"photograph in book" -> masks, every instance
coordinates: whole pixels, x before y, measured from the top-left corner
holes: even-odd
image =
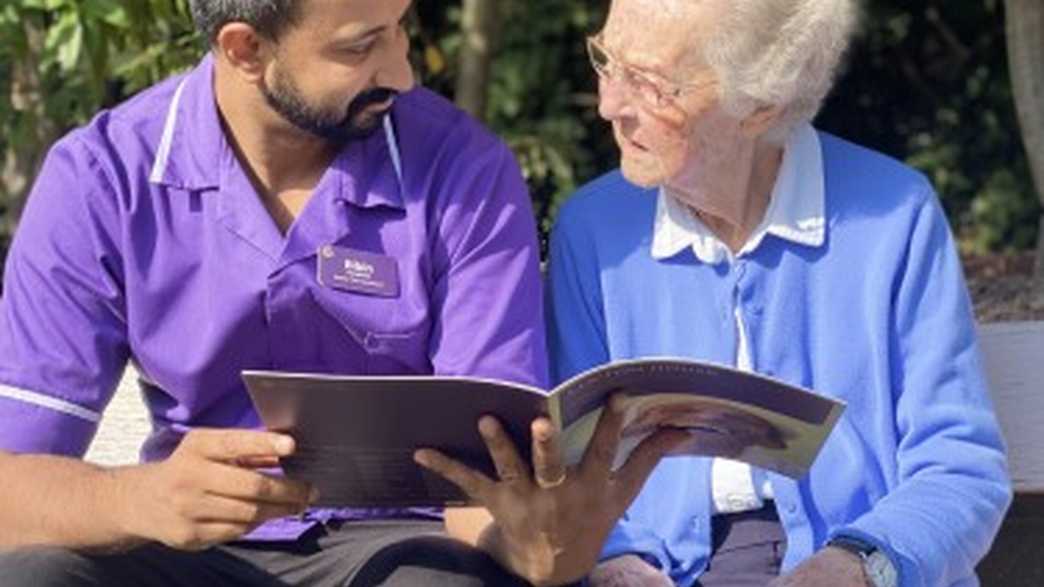
[[[612,363],[589,370],[546,392],[535,387],[479,378],[431,376],[384,377],[324,375],[248,370],[242,375],[266,428],[291,434],[297,440],[298,451],[282,463],[286,475],[313,483],[319,488],[323,506],[392,506],[457,505],[466,503],[466,496],[450,483],[414,463],[411,456],[417,448],[435,448],[492,476],[495,471],[477,429],[477,420],[487,413],[498,417],[527,459],[531,420],[546,415],[562,433],[564,455],[570,464],[579,462],[607,400],[616,392],[627,396],[624,429],[616,461],[618,467],[642,439],[663,426],[693,430],[693,441],[676,450],[676,454],[726,456],[797,479],[805,475],[843,410],[842,402],[781,381],[710,363],[678,358],[651,358]]]

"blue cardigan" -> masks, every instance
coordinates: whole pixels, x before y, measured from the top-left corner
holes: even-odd
[[[953,239],[938,201],[926,178],[892,159],[821,133],[826,191],[826,244],[811,248],[769,235],[754,251],[730,264],[703,265],[689,249],[663,262],[650,257],[657,191],[637,188],[615,171],[583,187],[563,208],[552,238],[548,298],[552,360],[556,382],[607,361],[655,355],[688,356],[732,365],[737,344],[733,309],[738,306],[749,330],[753,369],[841,399],[849,405],[808,476],[798,482],[770,473],[776,504],[788,541],[783,569],[790,570],[836,535],[853,535],[877,544],[897,562],[901,586],[977,586],[973,568],[988,549],[1011,498],[1002,438],[987,394],[971,309]],[[656,561],[680,585],[694,584],[710,556],[711,460],[703,457],[665,458],[606,542],[603,558],[634,552]]]

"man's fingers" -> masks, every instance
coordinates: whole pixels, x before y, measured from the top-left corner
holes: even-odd
[[[609,477],[619,443],[623,422],[623,413],[625,409],[626,397],[619,394],[612,396],[600,416],[594,433],[586,449],[581,465],[581,472],[585,477],[592,476],[603,479]]]
[[[642,441],[630,454],[626,462],[614,475],[614,485],[617,503],[620,508],[620,514],[636,498],[645,482],[663,456],[685,444],[692,441],[691,435],[683,429],[663,429],[651,435]]]
[[[210,495],[205,498],[200,511],[195,517],[196,521],[207,523],[221,523],[245,526],[256,526],[268,520],[298,515],[304,511],[305,507],[299,504],[280,504],[250,501],[215,495]]]
[[[206,469],[207,479],[205,489],[210,494],[244,500],[276,504],[287,504],[293,506],[305,506],[318,500],[318,493],[309,484],[285,478],[271,476],[229,465],[216,465]]]
[[[239,467],[249,469],[275,469],[279,468],[281,464],[278,457],[245,457],[236,460],[233,464]]]
[[[437,451],[428,449],[420,449],[414,453],[414,461],[418,464],[450,481],[457,486],[474,501],[484,503],[486,495],[493,485],[493,481],[483,474],[470,468],[455,460],[448,457]]]
[[[249,459],[288,456],[294,452],[295,444],[293,438],[287,435],[263,431],[232,429],[197,429],[187,434],[177,451],[189,451],[205,459],[224,462],[234,462],[241,459]]]
[[[531,426],[534,479],[538,486],[544,488],[554,487],[561,484],[565,480],[566,469],[560,448],[560,438],[551,422],[545,418],[539,418],[533,422]]]
[[[483,416],[479,421],[479,431],[494,463],[498,475],[501,481],[510,483],[529,479],[528,466],[521,458],[514,443],[506,433],[498,420],[491,416]]]
[[[162,541],[169,546],[178,550],[193,551],[201,551],[216,545],[226,543],[240,538],[252,529],[249,525],[223,522],[211,522],[192,525],[180,531],[176,530],[167,535]]]

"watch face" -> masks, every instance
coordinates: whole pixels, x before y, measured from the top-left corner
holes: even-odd
[[[868,577],[873,587],[897,587],[898,581],[898,576],[897,571],[886,555],[880,551],[876,550],[864,557],[864,566]]]

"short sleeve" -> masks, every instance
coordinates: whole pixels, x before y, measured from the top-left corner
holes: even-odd
[[[547,362],[536,228],[529,196],[517,164],[507,147],[491,137],[482,134],[466,144],[446,172],[443,181],[445,201],[439,224],[440,243],[434,251],[435,277],[432,295],[435,324],[432,337],[432,360],[436,373],[497,378],[545,388],[547,384]]]
[[[22,453],[49,453],[81,457],[93,436],[102,410],[111,396],[129,356],[125,324],[125,308],[118,241],[119,214],[116,196],[103,170],[85,142],[82,130],[58,142],[48,155],[29,198],[6,262],[0,308],[0,437],[0,450]]]

